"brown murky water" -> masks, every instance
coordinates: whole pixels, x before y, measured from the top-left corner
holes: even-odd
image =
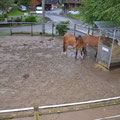
[[[116,96],[120,96],[120,68],[115,68],[110,71],[106,71],[96,66],[96,62],[94,57],[95,51],[93,48],[88,48],[88,56],[81,61],[79,54],[77,61],[75,58],[75,50],[71,47],[68,48],[67,55],[63,55],[63,37],[58,38],[56,37],[53,38],[49,37],[33,36],[35,37],[27,36],[0,36],[0,109],[10,109],[15,108],[30,107],[36,105],[40,106],[45,105],[59,104],[77,102],[90,100],[107,98]]]

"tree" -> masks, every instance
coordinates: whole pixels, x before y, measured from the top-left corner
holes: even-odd
[[[8,8],[12,6],[13,4],[13,0],[0,0],[0,10],[4,12],[2,13],[5,14],[7,12]]]
[[[82,6],[80,10],[82,15],[86,22],[91,23],[93,23],[93,21],[111,21],[115,23],[115,24],[119,24],[120,22],[120,0],[84,0],[84,4],[83,8]]]
[[[31,0],[19,0],[19,4],[22,5],[24,5],[28,7]]]
[[[62,3],[62,0],[58,0],[58,2],[61,6]]]

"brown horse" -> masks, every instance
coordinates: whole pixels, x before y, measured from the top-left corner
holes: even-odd
[[[68,47],[68,45],[72,46],[76,48],[76,53],[75,58],[77,58],[78,49],[80,48],[81,54],[81,58],[83,58],[83,56],[82,51],[86,56],[87,51],[86,50],[86,45],[83,41],[81,36],[75,37],[74,35],[70,34],[66,34],[64,35],[63,48],[63,52],[67,52],[66,51]]]
[[[99,37],[97,37],[90,35],[85,35],[83,38],[84,43],[88,46],[96,47],[97,49],[99,41]],[[105,45],[108,45],[112,44],[113,40],[111,38],[105,37],[101,37],[100,40],[101,43]],[[114,45],[118,45],[118,43],[115,39],[114,44]],[[96,58],[97,56],[97,50],[95,56]]]

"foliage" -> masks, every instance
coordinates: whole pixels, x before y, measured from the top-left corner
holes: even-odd
[[[2,15],[0,15],[0,18],[4,18],[4,16]]]
[[[0,15],[0,21],[4,20],[4,16],[2,15]]]
[[[0,15],[0,19],[3,19],[4,17],[4,15]]]
[[[120,0],[84,0],[84,6],[80,8],[80,11],[86,22],[91,23],[93,23],[93,21],[111,21],[117,24],[119,24],[120,22]]]
[[[34,16],[29,16],[25,18],[25,22],[36,22],[36,17]]]
[[[13,0],[0,0],[0,10],[4,12],[2,13],[5,14],[7,12],[8,8],[12,6],[13,4]]]
[[[71,14],[67,14],[68,17],[72,18],[83,21],[83,17],[79,14],[75,15]]]
[[[14,22],[22,22],[22,19],[18,17],[15,19],[14,18]]]
[[[61,21],[60,24],[57,25],[56,28],[58,34],[60,35],[64,35],[67,31],[68,30],[70,29],[68,27],[69,21]]]
[[[24,13],[30,13],[30,10],[25,11],[25,12],[18,10],[18,6],[15,5],[13,9],[9,14],[8,12],[8,16],[13,16],[24,15]]]
[[[28,7],[31,0],[20,0],[18,4],[20,5],[24,5],[24,6]]]
[[[58,2],[61,6],[62,3],[62,0],[58,0]]]

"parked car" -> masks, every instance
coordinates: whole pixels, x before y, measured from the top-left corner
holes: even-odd
[[[78,11],[68,11],[68,14],[78,15],[80,12]]]
[[[22,5],[18,6],[18,9],[21,11],[26,11],[27,10],[26,6]]]
[[[42,7],[41,6],[37,6],[36,9],[36,13],[42,13]]]
[[[9,7],[7,11],[8,13],[12,11],[13,9],[13,7]]]

